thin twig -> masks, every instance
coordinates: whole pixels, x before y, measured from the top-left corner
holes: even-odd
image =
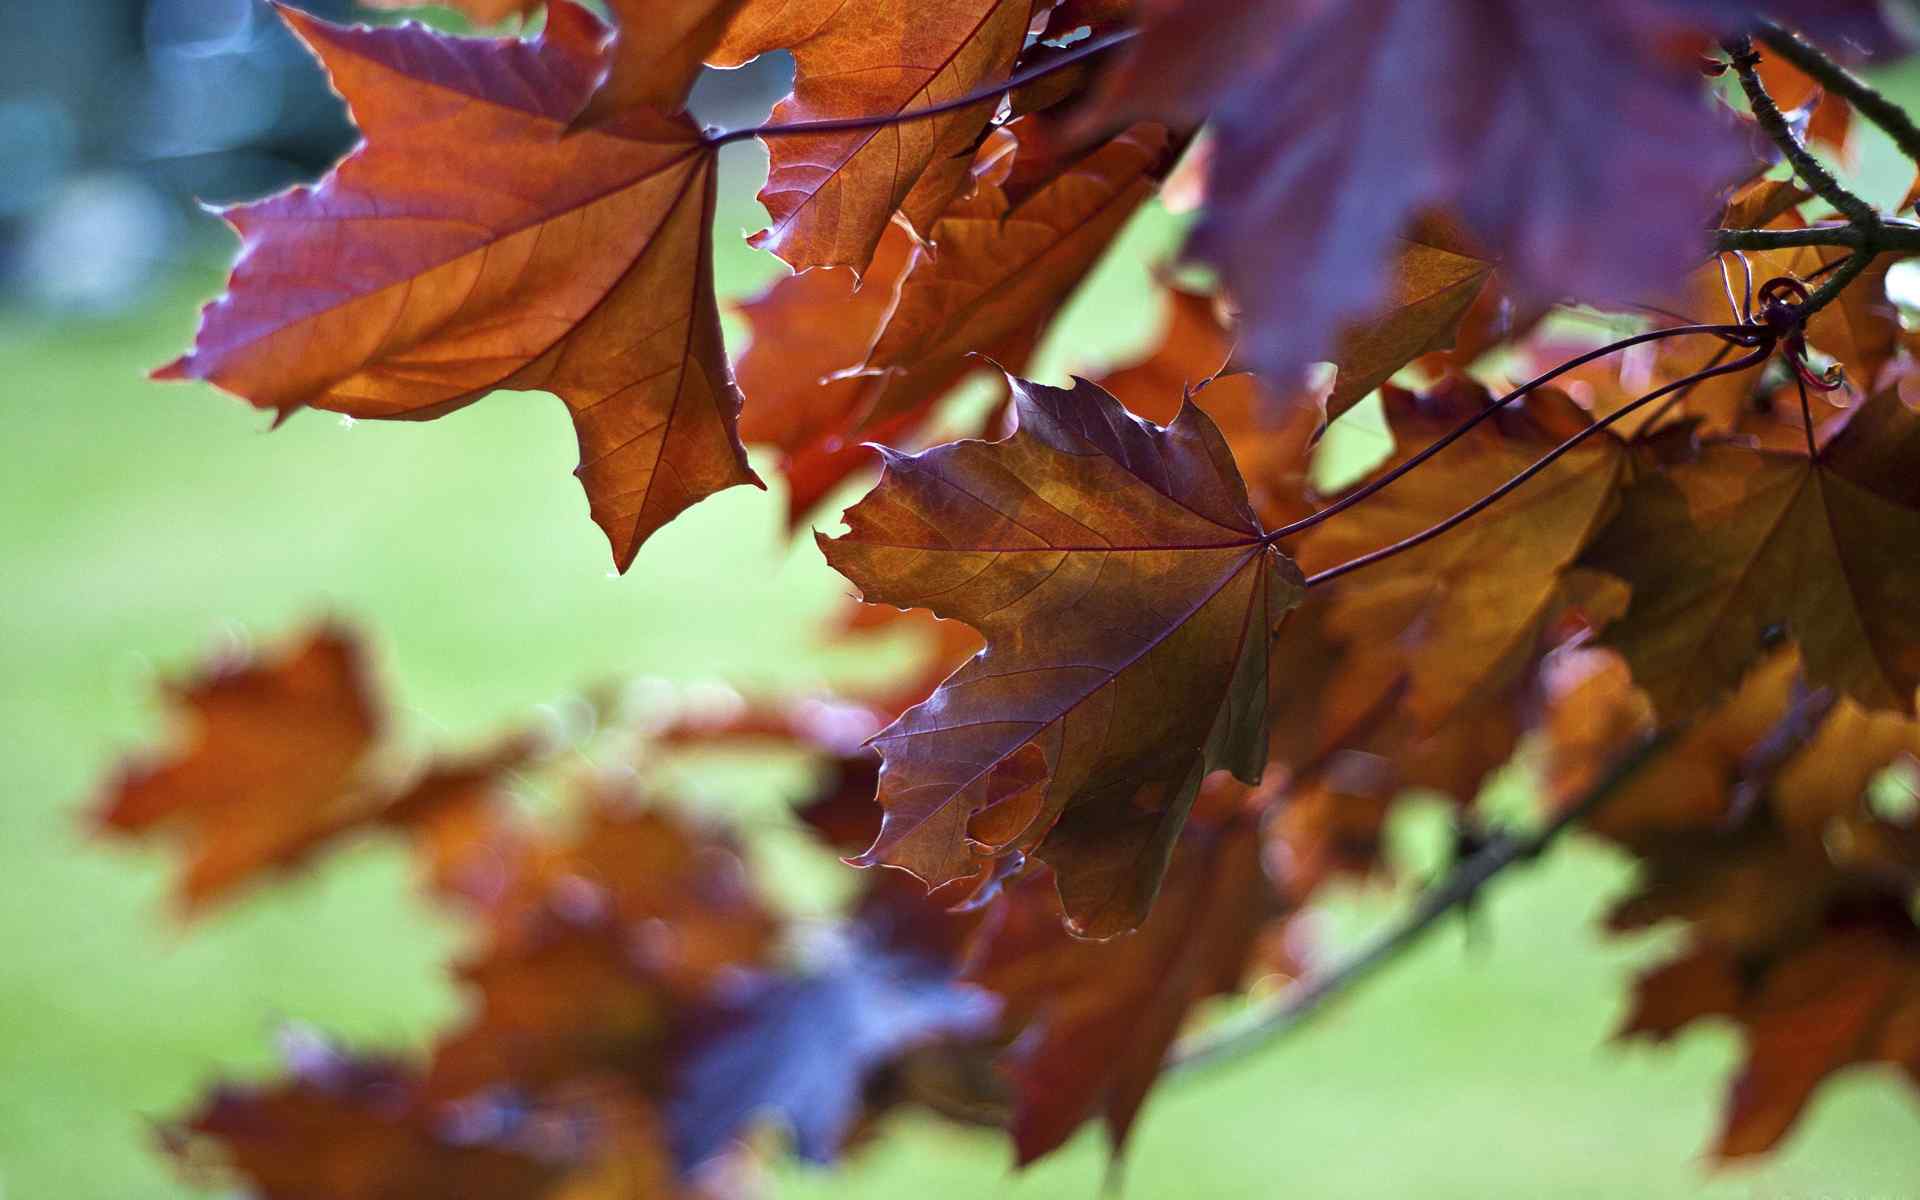
[[[1818,459],[1818,450],[1815,439],[1814,422],[1805,380],[1801,373],[1796,370],[1795,377],[1803,420],[1806,448],[1810,459]]]
[[[1003,81],[980,88],[959,97],[922,108],[880,115],[769,124],[715,132],[703,139],[706,145],[716,147],[757,137],[768,138],[853,132],[894,126],[940,116],[1000,98],[1006,94],[1077,64],[1133,39],[1138,34],[1136,29],[1125,29],[1086,42],[1060,56],[1016,74]]]
[[[1640,441],[1657,428],[1667,413],[1684,402],[1703,377],[1693,379],[1688,386],[1677,391],[1655,410],[1647,415],[1640,428],[1631,440]],[[1732,344],[1722,344],[1704,365],[1705,369],[1718,368],[1732,348]]]
[[[1184,1073],[1236,1059],[1265,1046],[1299,1026],[1423,937],[1443,918],[1473,899],[1490,881],[1515,864],[1536,858],[1563,833],[1594,814],[1638,771],[1675,740],[1680,730],[1673,728],[1653,736],[1625,755],[1580,800],[1558,812],[1538,830],[1528,835],[1501,834],[1491,839],[1482,850],[1456,865],[1446,878],[1423,893],[1405,916],[1331,971],[1296,985],[1245,1015],[1178,1042],[1170,1055],[1168,1071]]]
[[[1304,581],[1309,589],[1329,583],[1349,573],[1409,551],[1445,533],[1477,515],[1536,476],[1557,460],[1600,432],[1649,404],[1677,390],[1691,387],[1706,378],[1743,371],[1765,362],[1774,350],[1774,343],[1770,340],[1762,343],[1751,353],[1719,366],[1706,368],[1647,393],[1568,438],[1509,480],[1459,512],[1405,539],[1309,576]]]
[[[1920,128],[1903,107],[1887,99],[1884,95],[1799,36],[1773,22],[1762,20],[1759,25],[1759,39],[1771,50],[1810,78],[1824,90],[1845,100],[1870,121],[1887,133],[1910,160],[1920,164]]]
[[[1754,50],[1751,38],[1742,36],[1726,43],[1726,48],[1757,123],[1781,151],[1796,173],[1809,189],[1826,201],[1852,224],[1868,234],[1880,224],[1877,210],[1844,187],[1806,147],[1791,128],[1756,71],[1761,56]]]

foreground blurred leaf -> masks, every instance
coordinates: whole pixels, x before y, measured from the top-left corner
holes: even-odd
[[[1591,299],[1642,294],[1678,273],[1697,252],[1716,194],[1753,161],[1738,135],[1706,105],[1694,64],[1671,51],[1671,38],[1715,24],[1722,15],[1683,0],[1619,0],[1583,5],[1522,5],[1490,13],[1479,0],[1324,4],[1293,0],[1222,6],[1199,0],[1155,0],[1142,6],[1143,37],[1109,84],[1110,108],[1133,116],[1207,115],[1217,134],[1205,215],[1191,251],[1217,268],[1248,316],[1241,349],[1250,363],[1289,385],[1308,362],[1331,357],[1337,333],[1387,302],[1394,240],[1432,209],[1454,211],[1487,247],[1522,304],[1572,293]],[[1543,69],[1553,73],[1549,93],[1535,86]]]

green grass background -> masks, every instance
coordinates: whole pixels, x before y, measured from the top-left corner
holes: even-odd
[[[147,384],[142,372],[179,350],[220,273],[207,266],[140,313],[93,324],[0,316],[0,995],[0,1197],[10,1200],[118,1200],[194,1196],[150,1149],[152,1121],[182,1109],[213,1079],[271,1071],[270,1030],[280,1020],[308,1021],[360,1047],[415,1047],[461,1011],[443,968],[461,933],[414,896],[399,849],[369,840],[190,929],[168,916],[164,856],[89,842],[81,819],[114,757],[165,734],[152,684],[234,640],[271,644],[327,613],[374,632],[380,668],[409,731],[465,745],[609,676],[725,681],[745,689],[855,678],[877,664],[817,649],[813,631],[846,590],[809,545],[782,536],[780,497],[739,488],[704,504],[654,538],[626,578],[610,578],[606,547],[571,476],[576,451],[561,405],[545,395],[500,395],[431,425],[358,423],[309,412],[269,435],[264,417],[203,387]],[[1127,1197],[1920,1197],[1920,1107],[1889,1071],[1851,1071],[1826,1088],[1780,1154],[1757,1167],[1711,1172],[1702,1157],[1738,1047],[1727,1029],[1706,1028],[1661,1051],[1608,1045],[1632,971],[1659,947],[1598,942],[1593,918],[1628,881],[1627,864],[1597,847],[1575,843],[1494,891],[1477,946],[1444,931],[1308,1031],[1241,1063],[1168,1086],[1150,1102],[1118,1182]],[[1002,1141],[907,1118],[836,1174],[784,1168],[773,1189],[781,1197],[1094,1197],[1103,1185],[1104,1149],[1095,1131],[1030,1172],[1013,1174]],[[1052,378],[1136,348],[1154,324],[1147,271],[1175,242],[1173,222],[1148,213],[1069,315],[1037,373]],[[753,224],[751,159],[729,165],[719,242],[722,291],[739,296],[773,269],[732,234]],[[704,803],[766,815],[796,786],[792,771],[707,773]],[[1336,898],[1318,932],[1337,948],[1405,899],[1380,892]],[[764,860],[794,894],[817,895],[817,875],[774,850]],[[1404,832],[1416,848],[1434,824],[1416,813]]]

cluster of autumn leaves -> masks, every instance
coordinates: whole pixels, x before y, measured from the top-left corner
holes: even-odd
[[[1294,974],[1286,923],[1331,878],[1374,873],[1394,798],[1424,788],[1470,808],[1489,774],[1521,753],[1569,806],[1655,728],[1670,737],[1588,824],[1646,864],[1616,924],[1684,923],[1687,949],[1642,981],[1628,1029],[1662,1037],[1706,1016],[1738,1022],[1751,1050],[1718,1149],[1729,1156],[1773,1147],[1823,1078],[1856,1061],[1920,1068],[1920,933],[1911,916],[1920,828],[1896,800],[1920,750],[1920,426],[1914,344],[1887,300],[1884,256],[1809,322],[1806,340],[1851,382],[1806,410],[1779,361],[1685,383],[1733,350],[1709,334],[1658,340],[1586,363],[1487,416],[1495,390],[1593,350],[1629,298],[1718,322],[1741,278],[1713,260],[1676,283],[1660,264],[1699,260],[1703,228],[1798,229],[1819,205],[1758,160],[1734,113],[1705,103],[1693,50],[1763,11],[1863,43],[1880,36],[1876,5],[1681,0],[1520,7],[1493,23],[1469,0],[1426,6],[1092,0],[703,0],[612,4],[618,35],[574,2],[553,0],[537,39],[453,39],[415,26],[347,30],[286,10],[349,104],[366,141],[321,183],[230,211],[244,250],[192,351],[162,374],[211,380],[264,408],[426,420],[502,388],[550,390],[572,411],[590,506],[624,571],[648,535],[715,490],[755,482],[743,444],[774,446],[795,526],[880,456],[885,473],[821,550],[874,606],[864,624],[924,624],[938,648],[928,674],[845,708],[867,745],[797,700],[651,731],[649,745],[766,739],[816,755],[830,783],[801,812],[826,844],[880,870],[818,948],[760,899],[728,837],[629,787],[577,780],[578,821],[563,831],[518,816],[506,793],[562,765],[533,740],[395,777],[353,641],[329,630],[274,661],[218,670],[177,693],[194,730],[176,756],[126,773],[104,811],[108,828],[180,840],[195,908],[371,827],[412,838],[428,885],[484,932],[463,974],[476,1007],[421,1063],[373,1062],[301,1037],[281,1083],[219,1093],[177,1130],[185,1155],[213,1141],[263,1195],[452,1196],[740,1195],[769,1115],[807,1156],[829,1157],[902,1102],[1009,1129],[1025,1162],[1097,1118],[1122,1139],[1196,1003],[1263,975]],[[1220,290],[1167,284],[1161,342],[1140,360],[1062,389],[1017,378],[1052,316],[1184,155],[1205,118],[1204,200],[1194,246]],[[742,307],[752,340],[729,364],[710,275],[715,155],[723,143],[680,111],[697,72],[791,50],[795,92],[776,107],[761,245],[797,270]],[[1393,441],[1384,461],[1331,495],[1313,483],[1322,430],[1376,393]],[[1013,372],[982,437],[926,448],[956,387],[991,361]],[[1843,148],[1850,114],[1782,64],[1761,64],[1800,129]],[[1347,574],[1340,568],[1419,534],[1553,454],[1539,475],[1455,531]],[[1541,106],[1504,72],[1504,55],[1554,52],[1577,107]],[[1845,251],[1811,247],[1750,256],[1755,278],[1823,275]],[[1117,62],[1067,58],[1078,41],[1139,28]],[[1568,294],[1598,303],[1588,324],[1545,317]],[[1312,360],[1334,363],[1318,392],[1297,383]],[[1663,385],[1685,385],[1659,406],[1624,409]],[[469,4],[484,19],[535,7]]]
[[[1287,970],[1280,905],[1263,872],[1256,818],[1239,789],[1210,788],[1151,923],[1133,938],[1097,944],[1066,933],[1049,878],[1033,872],[964,911],[901,872],[869,872],[837,920],[790,918],[755,878],[734,830],[663,795],[655,765],[688,748],[812,754],[820,783],[796,815],[823,848],[848,854],[873,840],[875,759],[860,741],[936,672],[888,700],[775,699],[714,707],[650,707],[639,720],[606,722],[580,742],[519,732],[480,752],[411,762],[398,746],[356,636],[326,626],[258,661],[222,661],[170,692],[186,735],[176,749],[127,764],[99,815],[103,833],[170,841],[183,856],[175,901],[195,919],[367,835],[404,839],[423,888],[473,928],[472,949],[454,970],[472,1003],[420,1059],[358,1054],[298,1027],[286,1031],[282,1079],[219,1088],[163,1130],[166,1144],[198,1179],[242,1178],[259,1195],[399,1198],[757,1196],[776,1130],[801,1156],[827,1162],[898,1106],[915,1105],[969,1124],[1006,1124],[1026,1161],[1058,1146],[1085,1121],[1103,1118],[1123,1137],[1191,1005],[1237,987],[1246,972]],[[524,795],[543,784],[567,797],[560,817],[533,815]],[[938,628],[936,661],[966,651],[966,636]],[[631,767],[581,771],[586,747]]]

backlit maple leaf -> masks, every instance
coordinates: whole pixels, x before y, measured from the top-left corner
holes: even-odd
[[[1920,487],[1904,458],[1920,440],[1920,418],[1889,388],[1862,404],[1813,461],[1803,453],[1757,450],[1736,442],[1709,442],[1663,470],[1647,470],[1625,493],[1621,511],[1581,561],[1623,579],[1632,589],[1631,607],[1605,636],[1631,663],[1635,681],[1650,693],[1664,720],[1678,720],[1711,705],[1782,637],[1799,643],[1811,684],[1833,687],[1867,705],[1912,712],[1920,673],[1920,572],[1913,567],[1913,547],[1920,543]]]
[[[762,0],[743,9],[710,59],[717,66],[737,66],[771,50],[791,50],[795,64],[794,92],[772,110],[777,123],[869,117],[930,107],[1009,74],[1027,31],[1033,0],[959,0],[931,5],[881,0]],[[955,112],[887,127],[769,138],[770,172],[760,195],[773,223],[750,240],[801,270],[832,265],[864,271],[892,215],[929,170],[969,150],[994,111],[990,100]]]
[[[450,413],[498,388],[549,390],[568,403],[581,446],[579,477],[622,570],[652,532],[707,494],[742,483],[757,483],[735,429],[740,402],[726,364],[712,287],[709,229],[714,205],[714,154],[688,117],[633,107],[571,136],[565,132],[602,72],[604,26],[570,0],[554,0],[538,41],[451,39],[419,27],[349,30],[285,9],[288,22],[320,57],[367,140],[321,183],[226,211],[243,244],[227,295],[207,306],[194,350],[158,375],[209,380],[283,417],[306,405],[362,418],[424,420]]]
[[[1055,868],[1069,918],[1079,933],[1106,937],[1139,924],[1152,900],[1175,838],[1205,773],[1224,766],[1251,783],[1264,765],[1268,633],[1303,594],[1300,574],[1268,546],[1215,424],[1190,403],[1165,429],[1134,417],[1084,380],[1069,392],[1014,380],[1018,432],[1003,442],[959,442],[911,456],[888,452],[881,484],[847,514],[848,534],[820,542],[826,557],[874,603],[923,607],[981,630],[988,647],[874,740],[884,759],[878,800],[886,810],[881,833],[862,861],[905,867],[933,886],[975,874],[985,860],[1032,851]]]

